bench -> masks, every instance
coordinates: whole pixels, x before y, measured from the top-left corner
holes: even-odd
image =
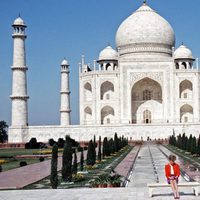
[[[179,183],[178,186],[179,188],[182,187],[192,188],[195,196],[198,196],[198,188],[200,185],[200,183],[196,182],[187,182],[183,183]],[[152,184],[147,184],[147,186],[149,190],[149,196],[150,198],[153,197],[153,190],[157,188],[167,187],[171,187],[170,184],[164,183],[150,183]]]

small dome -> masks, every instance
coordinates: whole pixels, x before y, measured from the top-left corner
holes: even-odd
[[[61,64],[62,65],[69,65],[68,61],[65,59],[64,59]]]
[[[120,54],[125,54],[143,52],[161,52],[165,53],[170,54],[172,53],[171,49],[175,44],[175,35],[173,29],[169,23],[155,11],[151,8],[145,3],[139,8],[139,9],[126,19],[122,23],[119,27],[116,34],[116,46],[120,48]]]
[[[192,56],[192,51],[184,45],[182,45],[177,49],[176,50],[174,53],[174,59],[194,59],[193,54]]]
[[[99,60],[117,60],[118,55],[116,50],[115,50],[110,46],[108,46],[100,52],[99,56]]]
[[[19,18],[15,19],[13,25],[16,26],[26,26],[25,23],[21,17],[17,17]]]

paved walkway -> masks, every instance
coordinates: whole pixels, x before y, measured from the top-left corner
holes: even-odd
[[[132,170],[133,164],[137,156],[138,152],[140,148],[140,145],[138,145],[134,147],[129,153],[117,166],[114,170],[116,173],[124,177],[127,177],[129,174],[130,170]]]
[[[49,176],[50,175],[51,167],[51,160],[49,160],[42,162],[33,164],[7,171],[0,173],[0,189],[19,189],[43,179]],[[62,157],[59,157],[58,160],[58,171],[60,171],[62,167]],[[77,153],[77,158],[79,162],[80,159],[80,153]],[[86,159],[86,152],[87,154],[86,150],[84,153],[84,155]]]
[[[17,190],[9,191],[0,191],[0,200],[39,200],[37,199],[44,200],[97,200],[113,200],[111,199],[118,200],[150,200],[148,199],[155,200],[172,200],[174,199],[171,195],[167,194],[160,194],[152,198],[148,198],[148,193],[147,188],[138,188],[134,187],[136,188],[122,188],[92,189],[81,189],[49,190],[25,190],[22,192],[21,190],[15,191]],[[200,199],[200,197],[196,197],[192,195],[190,190],[190,192],[186,194],[188,195],[181,196],[181,200],[196,200]]]

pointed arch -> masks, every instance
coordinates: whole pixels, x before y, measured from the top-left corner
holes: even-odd
[[[180,91],[179,96],[179,97],[184,99],[191,98],[192,98],[193,92],[193,86],[192,82],[186,79],[187,80],[184,80],[180,83],[179,88],[179,93]]]
[[[131,93],[131,101],[132,109],[131,107],[132,117],[132,123],[144,123],[144,111],[147,110],[151,111],[151,120],[147,120],[150,121],[147,123],[150,123],[162,121],[163,116],[162,101],[162,88],[160,84],[156,81],[150,78],[146,77],[138,81],[133,85]]]
[[[92,99],[92,87],[90,83],[88,82],[84,84],[84,100],[89,101],[93,100]]]
[[[115,114],[114,109],[110,106],[106,106],[102,108],[101,111],[101,124],[109,124],[114,122],[114,118]]]
[[[92,122],[92,110],[88,105],[84,110],[84,120],[86,125],[89,124],[93,123]]]
[[[193,122],[193,108],[192,106],[188,104],[184,104],[180,109],[180,122],[182,123]]]
[[[108,100],[113,98],[114,94],[114,87],[113,83],[112,83],[109,81],[105,81],[105,82],[101,84],[100,92],[101,100]]]

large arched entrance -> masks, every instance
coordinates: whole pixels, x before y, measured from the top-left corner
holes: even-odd
[[[160,84],[152,79],[148,78],[144,78],[133,85],[131,93],[132,97],[132,123],[138,123],[136,124],[145,123],[154,123],[163,121],[163,116],[162,95],[162,89]]]

